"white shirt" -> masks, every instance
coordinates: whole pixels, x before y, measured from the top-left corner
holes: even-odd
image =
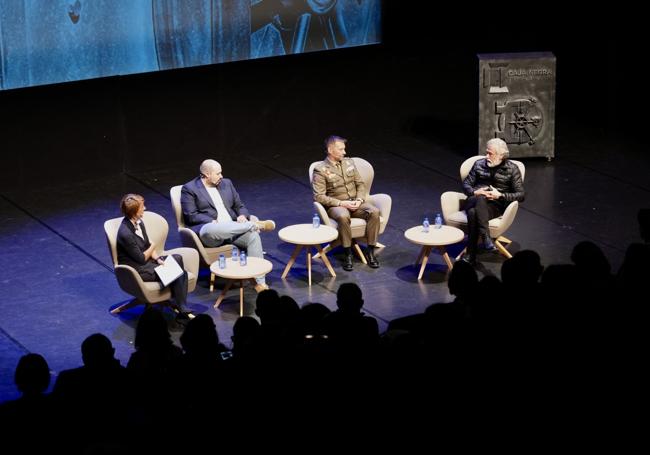
[[[144,240],[144,236],[140,226],[141,220],[139,220],[135,223],[134,228],[135,226],[135,234],[137,235]]]
[[[218,213],[217,222],[233,221],[227,209],[224,204],[219,192],[216,187],[207,187],[208,194],[209,194]]]

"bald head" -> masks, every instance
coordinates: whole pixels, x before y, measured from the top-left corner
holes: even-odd
[[[212,171],[218,168],[220,171],[221,169],[221,165],[216,161],[212,159],[206,159],[201,163],[200,168],[200,172],[202,175],[206,175]]]
[[[210,159],[206,159],[201,163],[200,168],[200,173],[204,184],[214,186],[218,186],[222,179],[223,178],[221,165],[217,161]]]

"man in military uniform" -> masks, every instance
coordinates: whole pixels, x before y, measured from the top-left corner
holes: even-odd
[[[361,218],[366,220],[366,235],[368,243],[366,254],[368,265],[373,268],[379,268],[379,263],[374,253],[380,228],[379,209],[365,200],[368,196],[365,185],[352,159],[345,157],[346,153],[345,149],[347,140],[338,136],[330,136],[325,141],[327,156],[314,170],[312,186],[315,201],[321,203],[327,210],[328,215],[338,222],[339,238],[345,251],[345,258],[343,264],[343,269],[350,272],[353,268],[351,218]]]

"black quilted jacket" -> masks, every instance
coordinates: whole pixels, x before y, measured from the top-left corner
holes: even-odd
[[[517,165],[508,160],[493,168],[488,167],[486,159],[479,159],[474,164],[468,175],[463,182],[464,191],[469,197],[476,190],[490,186],[496,189],[504,195],[499,201],[508,202],[517,201],[522,202],[525,197],[525,193],[521,174]]]

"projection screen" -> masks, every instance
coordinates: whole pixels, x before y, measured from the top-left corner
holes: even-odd
[[[381,39],[381,0],[1,0],[0,5],[0,90],[110,76],[130,74],[341,48],[379,43]]]

